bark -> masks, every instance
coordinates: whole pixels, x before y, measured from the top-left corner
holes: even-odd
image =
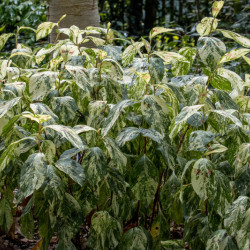
[[[52,22],[57,22],[65,13],[67,16],[60,24],[60,28],[68,28],[73,25],[77,25],[80,29],[84,29],[87,26],[100,26],[100,19],[98,11],[98,0],[48,0],[48,20]],[[57,33],[53,31],[50,36],[50,43],[53,43],[55,41]]]

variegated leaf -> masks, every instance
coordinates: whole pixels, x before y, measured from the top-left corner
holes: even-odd
[[[17,97],[9,101],[0,101],[0,118],[1,118],[10,110],[16,105],[18,104],[21,98],[22,97]]]
[[[45,23],[41,23],[38,27],[36,31],[36,39],[37,41],[49,35],[52,31],[54,27],[58,25],[57,23],[47,22],[43,22]]]
[[[51,103],[52,109],[58,116],[61,121],[65,124],[67,124],[74,120],[75,116],[76,116],[76,112],[78,109],[78,108],[75,101],[72,97],[68,96],[63,96],[65,97],[55,97],[53,98]]]
[[[197,44],[200,57],[203,63],[207,66],[213,71],[216,67],[221,57],[225,54],[226,50],[226,47],[224,43],[220,40],[216,38],[212,37],[200,37]]]
[[[161,58],[151,58],[149,61],[149,69],[150,75],[152,78],[154,84],[160,84],[164,76],[164,71],[165,73],[163,61]]]
[[[173,29],[171,29],[163,27],[154,27],[150,32],[149,39],[150,37],[150,40],[156,36],[163,33],[167,33],[175,30]]]
[[[191,133],[189,139],[189,150],[200,151],[206,151],[207,149],[207,145],[214,140],[215,136],[212,132],[208,131],[199,130]]]
[[[4,46],[9,38],[15,35],[13,33],[9,33],[7,34],[2,34],[0,37],[0,52]]]
[[[29,156],[29,157],[24,164],[21,171],[20,182],[20,188],[23,194],[24,198],[25,198],[31,195],[34,191],[39,189],[42,185],[44,182],[46,177],[47,167],[45,155],[42,153],[36,153]]]
[[[212,13],[214,18],[217,17],[217,16],[222,8],[224,4],[224,1],[215,1],[212,6]]]
[[[82,163],[83,168],[87,179],[93,186],[97,185],[99,181],[101,181],[106,174],[107,172],[107,160],[106,156],[102,150],[98,147],[94,147],[90,149],[84,157]]]
[[[71,159],[59,159],[55,164],[56,167],[61,171],[68,175],[73,180],[81,186],[83,185],[83,181],[85,180],[85,177],[82,166],[76,161]]]
[[[212,235],[207,242],[206,246],[206,250],[213,250],[217,249],[222,250],[237,250],[238,248],[235,244],[233,240],[226,230],[221,229],[213,233]]]
[[[32,100],[41,101],[42,101],[47,94],[48,94],[51,89],[55,87],[55,84],[57,77],[58,74],[55,72],[45,71],[43,72],[37,73],[31,76],[29,85],[29,89],[30,95]]]
[[[123,109],[136,103],[136,101],[128,100],[123,100],[115,105],[111,110],[107,118],[105,119],[102,130],[102,135],[103,137],[107,135],[109,131],[113,126],[123,110]]]
[[[170,135],[169,135],[172,140],[181,130],[186,124],[187,120],[199,110],[203,105],[196,105],[194,106],[188,106],[184,107],[180,113],[178,115],[175,120],[173,120],[171,125],[170,128]]]
[[[81,138],[72,128],[64,126],[65,125],[49,125],[43,128],[44,129],[51,129],[56,131],[64,138],[68,140],[71,144],[77,148],[84,150],[85,148],[82,142]]]
[[[217,30],[219,31],[226,37],[230,39],[232,39],[236,41],[238,43],[244,47],[250,48],[250,39],[243,36],[234,32],[226,30],[220,29]]]
[[[241,48],[239,49],[234,49],[225,54],[220,60],[219,63],[220,64],[234,60],[235,60],[243,56],[244,56],[250,52],[250,49]]]
[[[212,32],[216,30],[218,23],[218,19],[210,17],[206,17],[201,20],[201,23],[198,24],[196,28],[197,32],[202,36],[206,36],[210,34]]]
[[[125,50],[122,55],[122,63],[124,67],[128,66],[133,60],[135,56],[144,44],[142,43],[144,42],[137,42],[133,43],[134,44],[128,46]]]

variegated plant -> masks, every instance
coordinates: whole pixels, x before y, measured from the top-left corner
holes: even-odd
[[[59,239],[57,249],[77,249],[72,240],[76,243],[82,229],[89,231],[87,245],[91,249],[184,249],[187,245],[192,249],[250,249],[250,181],[250,146],[249,142],[250,110],[249,92],[250,78],[248,73],[243,77],[227,67],[232,60],[249,63],[250,42],[248,38],[227,30],[219,29],[218,15],[225,1],[215,1],[212,10],[213,17],[205,17],[197,27],[197,32],[201,35],[195,48],[186,47],[176,51],[154,51],[155,36],[164,33],[174,33],[172,29],[156,27],[151,31],[148,40],[126,41],[129,45],[124,48],[115,45],[114,33],[109,24],[107,29],[92,27],[81,30],[77,26],[61,29],[60,24],[47,22],[40,25],[36,31],[37,40],[46,37],[53,29],[69,37],[34,51],[23,44],[18,44],[18,33],[16,37],[17,43],[9,58],[1,58],[0,66],[0,228],[6,232],[13,230],[15,207],[22,206],[23,210],[20,220],[22,234],[28,238],[33,238],[35,225],[34,221],[38,221],[38,230],[42,240],[36,245],[37,249],[47,249],[54,233]],[[170,232],[178,224],[184,231],[182,239],[174,239]],[[0,35],[0,50],[6,42],[13,34]],[[224,42],[231,38],[235,44],[234,49],[228,51]],[[88,48],[83,45],[90,40],[95,44],[95,48]],[[213,36],[223,34],[224,39]]]

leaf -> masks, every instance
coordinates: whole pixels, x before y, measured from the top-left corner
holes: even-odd
[[[85,125],[82,125],[80,124],[73,127],[73,128],[76,133],[79,134],[90,131],[94,131],[97,132],[97,130],[89,126]]]
[[[219,230],[215,232],[214,232],[208,241],[206,245],[206,250],[213,250],[217,249],[224,250],[236,250],[238,249],[233,240],[228,234],[226,230]]]
[[[122,173],[124,172],[127,165],[127,159],[126,157],[121,150],[120,150],[118,145],[114,139],[107,137],[105,137],[103,141],[109,154],[111,159],[112,159],[112,165],[116,168]]]
[[[216,30],[218,23],[218,19],[210,17],[206,17],[201,20],[201,23],[198,24],[196,28],[197,32],[202,36],[206,36],[210,34],[212,32]]]
[[[123,250],[134,250],[143,249],[147,249],[148,244],[148,240],[147,236],[144,231],[143,228],[139,227],[134,227],[136,228],[132,228],[125,233],[122,237],[119,243],[118,248],[118,249]]]
[[[220,31],[223,35],[224,36],[230,39],[232,39],[236,41],[238,43],[244,47],[249,48],[250,48],[250,39],[243,36],[234,32],[226,30],[220,29],[217,30]]]
[[[4,46],[9,38],[15,35],[13,33],[9,33],[7,34],[2,34],[0,37],[0,52]]]
[[[192,65],[197,53],[196,49],[191,47],[185,47],[179,50],[179,54],[185,57],[190,62],[190,66]]]
[[[123,100],[115,105],[111,110],[107,118],[105,119],[102,130],[102,135],[103,137],[107,135],[109,131],[113,126],[116,121],[123,110],[123,109],[136,103],[136,101],[128,100]]]
[[[186,57],[180,55],[178,58],[172,60],[171,65],[171,69],[174,76],[180,76],[188,74],[188,73],[190,69],[191,65],[190,61],[187,60]]]
[[[150,40],[156,36],[163,33],[167,33],[175,30],[173,29],[172,29],[161,27],[154,27],[150,32],[149,36]]]
[[[220,104],[223,109],[233,109],[238,110],[239,108],[238,106],[226,91],[221,91],[223,90],[216,89],[215,92],[219,100]]]
[[[212,6],[212,13],[214,18],[216,18],[222,8],[224,4],[224,1],[215,1]]]
[[[93,147],[87,152],[83,159],[82,164],[87,180],[93,185],[97,185],[99,181],[101,181],[104,176],[106,175],[107,171],[107,160],[106,156],[103,151],[99,148],[97,147]]]
[[[226,47],[224,43],[220,40],[216,38],[212,37],[200,37],[198,40],[197,45],[199,54],[201,59],[203,63],[211,69],[212,72],[216,67],[221,57],[224,55],[226,51]]]
[[[128,66],[133,60],[136,54],[137,54],[141,47],[143,47],[144,43],[142,42],[136,42],[131,45],[130,45],[126,48],[122,54],[122,63],[124,67]]]
[[[224,220],[224,225],[230,234],[231,235],[235,237],[237,235],[241,228],[244,220],[246,216],[246,212],[250,205],[249,204],[249,198],[246,196],[239,196],[232,204],[228,209],[226,212]]]
[[[20,218],[21,226],[20,230],[21,232],[26,238],[31,239],[34,237],[34,230],[35,226],[34,223],[34,219],[31,212],[28,213]]]
[[[54,72],[47,71],[43,71],[35,74],[31,76],[29,86],[29,90],[32,101],[34,100],[39,101],[43,101],[44,97],[48,94],[51,89],[55,87],[55,83],[57,78],[58,73]]]
[[[188,106],[184,107],[180,113],[178,115],[175,120],[173,120],[171,125],[170,128],[170,135],[169,135],[172,140],[181,130],[186,124],[187,120],[200,109],[203,105],[196,105],[194,106]]]
[[[6,101],[0,102],[0,118],[1,118],[13,107],[18,104],[21,98],[22,97],[17,97],[13,99],[5,102]]]
[[[0,204],[1,209],[0,210],[0,228],[1,228],[7,233],[10,229],[13,223],[13,212],[12,205],[9,200],[8,200],[6,196],[2,196],[4,197],[1,197]]]
[[[101,212],[96,212],[92,217],[91,223],[92,221],[90,237],[88,239],[87,246],[92,248],[95,249],[114,249],[118,244],[122,235],[122,227],[119,221],[114,218],[106,211],[99,211]]]
[[[36,41],[37,41],[49,35],[52,31],[55,26],[59,26],[58,25],[57,23],[47,22],[43,22],[45,23],[41,23],[38,27],[36,31]]]
[[[243,56],[244,56],[250,52],[250,49],[241,48],[239,49],[234,49],[225,54],[220,60],[219,63],[220,64],[234,60],[235,60]]]
[[[126,127],[120,132],[116,139],[116,141],[120,147],[124,146],[127,141],[130,141],[134,139],[135,139],[141,132],[144,137],[148,137],[152,139],[154,141],[158,143],[161,143],[163,138],[161,134],[158,132],[152,129],[140,129],[133,127]]]
[[[61,136],[69,141],[73,146],[82,150],[86,149],[85,148],[80,137],[79,136],[72,128],[64,126],[65,125],[49,125],[45,127],[42,129],[47,129],[49,128],[54,130],[58,132]]]
[[[136,199],[142,203],[142,206],[147,208],[150,205],[154,198],[158,184],[154,179],[150,178],[140,178],[137,182],[132,189],[132,191]]]
[[[81,186],[83,185],[83,181],[85,180],[85,177],[82,166],[76,161],[71,159],[61,159],[63,160],[58,160],[55,164],[56,167],[61,171],[70,176],[72,180],[73,180]]]
[[[102,79],[107,96],[107,102],[109,103],[116,104],[122,101],[123,93],[123,88],[121,83],[109,77],[106,77]]]
[[[195,162],[195,163],[192,170],[191,177],[191,182],[194,190],[199,197],[203,200],[205,200],[212,196],[214,191],[215,191],[215,186],[214,186],[212,181],[214,177],[214,171],[215,168],[212,162],[205,158],[202,158]]]
[[[161,58],[150,58],[149,63],[149,69],[150,75],[152,78],[154,84],[160,84],[164,76],[164,71],[165,73],[163,61]]]
[[[208,131],[199,130],[191,133],[189,139],[189,150],[200,151],[206,151],[207,149],[207,145],[214,140],[215,136],[212,132]]]
[[[168,215],[170,219],[174,221],[178,224],[182,222],[183,218],[183,211],[181,202],[179,197],[179,193],[181,185],[180,181],[179,181],[174,172],[172,174],[163,187],[161,191],[161,200],[163,212]]]
[[[63,124],[67,124],[73,121],[76,116],[76,111],[77,113],[78,108],[75,101],[72,97],[68,96],[63,96],[65,97],[54,97],[51,102],[52,110],[57,114],[59,118],[63,123]]]
[[[216,144],[212,144],[211,147],[210,145],[207,151],[204,155],[207,156],[205,155],[210,155],[216,153],[222,153],[228,150],[228,148],[218,143],[214,143]]]
[[[31,155],[30,155],[24,164],[21,170],[20,183],[20,188],[23,194],[24,198],[25,198],[31,195],[34,191],[39,189],[42,185],[44,182],[46,177],[47,167],[45,155],[42,153],[35,153]]]
[[[162,248],[163,246],[164,248],[165,249],[169,249],[180,250],[184,250],[185,248],[184,244],[182,240],[169,240],[165,241],[161,241]]]
[[[40,124],[47,121],[51,119],[51,116],[49,115],[44,115],[34,114],[27,112],[26,112],[22,114],[22,117],[27,118]]]
[[[227,91],[231,91],[233,89],[237,90],[240,94],[243,90],[243,85],[244,83],[240,76],[234,72],[223,68],[219,68],[216,72],[216,73],[213,77],[210,82],[213,87],[219,89]]]

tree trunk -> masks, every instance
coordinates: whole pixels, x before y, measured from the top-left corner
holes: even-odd
[[[98,9],[98,0],[48,0],[48,20],[52,22],[57,22],[65,14],[68,16],[60,22],[60,27],[64,28],[68,28],[73,25],[77,25],[80,29],[84,29],[87,26],[100,26],[100,19]],[[50,43],[53,43],[55,41],[57,33],[53,31],[50,36]]]
[[[145,21],[144,32],[148,32],[155,26],[157,10],[158,4],[158,0],[146,0],[145,9],[146,14],[145,19]]]

